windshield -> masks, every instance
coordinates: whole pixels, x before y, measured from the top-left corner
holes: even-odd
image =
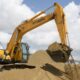
[[[28,51],[27,47],[25,43],[22,43],[22,53],[23,57],[22,55],[23,61],[27,61],[28,55],[29,54]]]

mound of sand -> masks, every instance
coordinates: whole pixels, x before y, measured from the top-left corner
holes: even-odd
[[[20,65],[24,67],[17,66],[19,67],[14,66],[16,67],[8,66],[8,69],[7,67],[3,67],[2,70],[1,72],[0,70],[0,80],[71,80],[69,76],[65,73],[64,66],[65,64],[64,63],[56,62],[53,60],[47,52],[48,51],[46,51],[42,50],[38,51],[31,55],[30,56],[28,63],[24,65]],[[34,66],[36,67],[33,67]]]
[[[54,61],[52,59],[48,54],[46,51],[42,50],[35,52],[34,54],[30,56],[28,63],[29,65],[33,65],[37,67],[41,67],[45,65],[46,64],[50,64],[57,68],[64,69],[64,64],[62,63],[57,63]]]
[[[8,70],[4,70],[1,72],[0,73],[0,80],[63,80],[60,78],[63,78],[64,80],[65,76],[63,76],[64,70],[64,64],[62,63],[57,63],[51,59],[49,55],[48,55],[46,51],[37,51],[37,52],[30,56],[29,62],[26,64],[29,65],[36,66],[36,68],[31,68],[33,69],[27,68],[18,68],[20,69],[16,68],[18,69],[14,68],[13,70],[13,68],[9,70],[8,68]]]

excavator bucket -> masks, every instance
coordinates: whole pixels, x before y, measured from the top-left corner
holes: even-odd
[[[48,47],[47,51],[50,56],[54,61],[59,62],[67,62],[71,53],[72,49],[65,45],[63,45],[59,43],[56,42],[52,44]]]

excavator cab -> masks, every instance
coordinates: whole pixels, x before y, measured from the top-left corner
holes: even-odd
[[[0,50],[0,64],[10,64],[10,63],[25,63],[28,62],[28,58],[29,58],[29,47],[27,43],[19,43],[20,46],[19,47],[15,47],[15,49],[13,54],[13,58],[11,57],[11,55],[8,55],[7,56],[5,55],[5,51],[4,50]],[[9,59],[9,57],[13,59]],[[8,56],[10,56],[8,57]],[[1,56],[2,56],[2,57]]]
[[[26,43],[20,42],[22,43],[18,43],[15,47],[13,52],[13,56],[12,54],[11,57],[13,59],[11,59],[13,63],[24,63],[28,62],[29,54],[29,47],[27,43]]]
[[[24,43],[21,43],[22,55],[22,62],[24,63],[28,62],[29,54],[29,48],[28,44]]]

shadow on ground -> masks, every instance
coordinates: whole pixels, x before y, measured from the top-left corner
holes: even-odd
[[[24,64],[10,64],[6,65],[2,65],[0,69],[0,71],[6,70],[17,69],[26,69],[24,68],[32,69],[37,68],[35,66]]]
[[[70,80],[71,79],[66,73],[57,68],[52,65],[47,63],[48,64],[46,64],[42,67],[40,67],[44,70],[49,72],[54,75],[58,77],[62,80],[67,80],[65,79]]]
[[[41,66],[42,69],[51,73],[57,76],[62,76],[64,72],[63,72],[60,70],[56,68],[52,65],[47,63],[48,64],[45,64],[42,68]]]

